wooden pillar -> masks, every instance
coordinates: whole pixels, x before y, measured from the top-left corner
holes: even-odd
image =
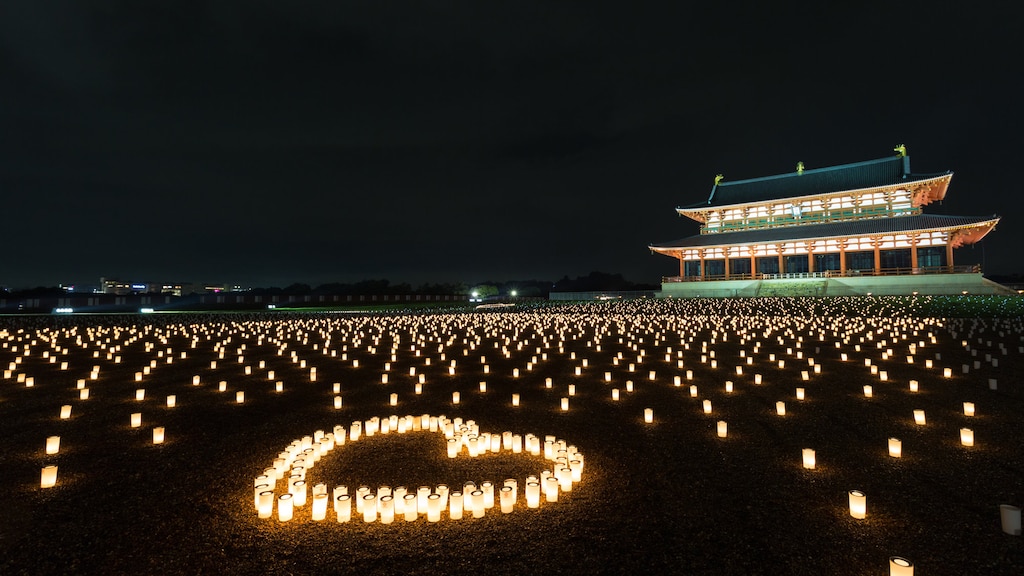
[[[813,242],[807,242],[806,244],[808,252],[808,273],[815,273],[813,248],[814,244]]]
[[[847,243],[844,239],[839,242],[840,258],[840,274],[845,276],[846,272],[846,251]]]
[[[702,249],[698,251],[700,262],[700,277],[703,281],[705,277],[705,269],[704,250]]]
[[[777,245],[778,265],[778,270],[779,274],[785,273],[785,269],[782,245]]]
[[[724,261],[724,265],[725,279],[728,280],[730,276],[730,264],[729,260],[730,252],[731,248],[725,247],[727,248],[723,248]]]
[[[676,253],[679,260],[679,274],[680,278],[685,278],[685,262],[684,255],[681,251]]]
[[[910,240],[911,246],[911,267],[915,272],[918,267],[918,250],[917,248],[918,240],[915,234]]]
[[[948,271],[952,272],[954,264],[953,256],[952,235],[951,233],[950,237],[949,242],[946,247],[946,253],[947,267]]]
[[[750,248],[750,269],[751,279],[756,278],[756,258],[754,248]]]
[[[880,239],[873,239],[872,242],[874,257],[874,275],[878,275],[881,269],[880,254]]]

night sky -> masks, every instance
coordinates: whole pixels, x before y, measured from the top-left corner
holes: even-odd
[[[0,4],[0,284],[13,288],[62,283],[97,284],[100,276],[139,281],[202,281],[262,286],[385,278],[408,283],[573,278],[597,269],[649,284],[679,272],[675,259],[650,254],[646,245],[693,235],[698,224],[676,215],[673,208],[706,199],[717,172],[732,180],[789,172],[802,160],[808,169],[887,156],[896,144],[907,144],[915,172],[955,171],[947,200],[925,210],[941,214],[1004,216],[982,246],[957,250],[957,263],[983,262],[989,274],[1024,272],[1024,191],[1020,183],[1024,94],[1019,16],[1010,3],[895,2],[859,3],[708,2],[697,8],[686,2],[439,1],[51,2],[24,0]]]

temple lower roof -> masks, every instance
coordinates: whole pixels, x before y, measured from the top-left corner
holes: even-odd
[[[823,238],[852,237],[942,229],[993,227],[999,220],[999,216],[952,216],[928,214],[898,216],[818,224],[799,225],[765,229],[747,230],[696,235],[671,242],[650,245],[649,249],[661,251],[668,249],[773,243]]]

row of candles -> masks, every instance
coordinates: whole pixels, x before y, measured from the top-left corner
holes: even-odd
[[[584,462],[583,455],[573,446],[552,436],[541,438],[532,434],[521,435],[506,431],[500,434],[482,432],[474,421],[426,415],[374,417],[364,421],[356,421],[347,426],[335,426],[332,432],[319,431],[290,443],[254,481],[254,505],[260,518],[271,518],[276,500],[279,521],[291,521],[296,509],[307,504],[307,474],[320,458],[339,446],[379,434],[421,432],[441,433],[445,438],[448,458],[455,458],[465,452],[471,457],[504,451],[542,457],[551,463],[553,470],[543,470],[540,474],[527,476],[523,486],[527,508],[538,508],[542,500],[557,503],[559,493],[571,491],[574,483],[581,481]],[[312,492],[312,520],[325,520],[328,497],[333,501],[333,509],[339,523],[352,519],[352,502],[365,522],[391,523],[398,516],[412,521],[424,514],[431,523],[440,520],[442,511],[452,520],[461,519],[464,512],[479,518],[494,506],[495,496],[503,514],[512,512],[518,498],[519,482],[508,478],[500,487],[487,480],[481,483],[465,482],[463,490],[451,490],[444,483],[434,487],[422,486],[413,491],[403,488],[380,487],[376,492],[364,486],[351,495],[345,485],[336,486],[329,496],[326,483],[314,484]],[[275,491],[279,480],[286,484],[278,495]]]

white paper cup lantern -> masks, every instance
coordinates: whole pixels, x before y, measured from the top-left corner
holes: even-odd
[[[802,451],[802,464],[805,469],[816,469],[816,459],[815,450],[808,448],[804,448]]]
[[[72,410],[72,405],[62,405],[60,412],[60,419],[66,419],[70,418]]]
[[[850,514],[853,518],[860,519],[864,519],[866,516],[866,496],[862,491],[856,490],[849,490],[849,506]]]
[[[42,468],[40,486],[42,488],[50,488],[56,485],[58,467],[55,465],[49,465]]]
[[[963,402],[963,410],[965,416],[973,417],[975,414],[975,406],[973,402]]]
[[[265,519],[272,517],[273,510],[274,492],[271,490],[263,490],[257,496],[257,506],[258,518]]]
[[[347,494],[340,494],[335,499],[335,510],[338,522],[349,522],[351,519],[351,512],[352,508],[351,503],[351,495]]]
[[[796,388],[796,396],[797,400],[804,400],[805,398],[805,389],[803,388]]]
[[[141,413],[132,413],[130,416],[130,426],[133,428],[139,428],[141,425]]]
[[[720,438],[726,438],[728,433],[728,427],[726,421],[717,421],[717,436]]]
[[[619,394],[619,390],[618,388],[614,388],[612,389],[611,390],[611,399],[614,401],[618,401],[620,396]]]
[[[705,399],[702,403],[702,407],[703,413],[708,414],[712,414],[712,403],[710,399]]]
[[[135,397],[136,401],[140,401],[144,400],[145,396],[145,389],[140,388],[136,390]]]
[[[520,395],[517,393],[513,393],[511,397],[511,401],[513,406],[519,406],[520,404]]]
[[[918,425],[925,425],[926,421],[925,410],[917,409],[913,411],[915,423]]]
[[[341,409],[343,404],[343,401],[341,396],[335,396],[333,400],[333,404],[335,409]]]
[[[460,393],[456,391],[457,392],[452,392],[452,404],[456,404],[456,405],[460,403]]]
[[[312,513],[312,520],[317,521],[323,521],[326,517],[328,499],[328,495],[325,493],[318,493],[313,495]]]
[[[81,400],[87,400],[89,397],[89,388],[83,388],[79,390],[79,395]]]
[[[890,457],[899,458],[902,456],[902,443],[900,439],[894,438],[888,438],[888,453]]]
[[[59,452],[60,442],[60,436],[50,436],[46,438],[45,449],[45,454],[50,455],[56,454]]]
[[[910,380],[909,385],[909,390],[912,392],[918,392],[919,390],[919,382],[916,380]]]
[[[786,406],[784,401],[776,401],[776,409],[777,415],[782,416],[786,415]]]
[[[873,396],[873,389],[871,385],[864,385],[863,387],[863,391],[864,397],[868,398],[872,398]]]
[[[966,447],[970,447],[974,446],[974,433],[972,429],[966,428],[960,428],[960,440],[962,445]]]
[[[284,493],[278,497],[278,517],[279,521],[284,522],[290,521],[293,516],[293,510],[294,506],[293,501],[294,498],[292,494],[288,493]]]
[[[236,403],[240,404],[244,403],[244,391],[237,391],[236,394]]]
[[[914,566],[912,562],[905,558],[897,556],[889,557],[889,572],[890,576],[914,576]]]
[[[563,396],[560,400],[560,406],[562,411],[568,411],[569,407],[569,398]]]
[[[153,444],[163,444],[165,437],[165,431],[164,427],[154,427],[152,432],[153,438]]]
[[[1000,510],[1001,526],[1004,533],[1011,535],[1020,536],[1022,532],[1021,508],[1007,504],[1000,504]]]

